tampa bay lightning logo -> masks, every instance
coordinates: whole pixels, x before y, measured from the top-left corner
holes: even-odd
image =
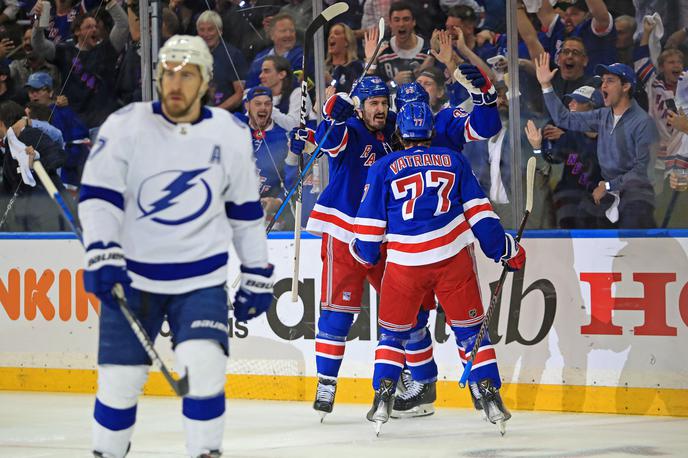
[[[212,193],[210,187],[205,179],[199,176],[209,169],[204,168],[189,171],[173,170],[162,172],[145,179],[140,185],[137,198],[137,205],[141,212],[139,219],[148,218],[157,223],[168,225],[179,225],[195,219],[204,213],[210,205],[212,198]]]

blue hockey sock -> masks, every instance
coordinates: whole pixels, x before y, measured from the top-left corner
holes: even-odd
[[[486,378],[490,378],[493,384],[496,388],[501,388],[501,380],[498,368],[495,350],[489,338],[489,333],[486,332],[482,340],[471,370],[468,379],[469,382],[477,382]],[[451,326],[455,336],[460,358],[464,367],[469,357],[481,325],[477,324],[469,327],[465,327]]]
[[[353,322],[354,315],[349,313],[324,310],[321,313],[318,323],[318,333],[315,340],[316,366],[318,374],[336,378],[338,375],[344,355],[347,336]]]
[[[404,346],[409,332],[400,333],[383,329],[375,352],[375,361],[373,379],[373,387],[376,391],[380,386],[380,380],[384,378],[391,379],[395,384],[398,380],[404,367],[405,355]]]

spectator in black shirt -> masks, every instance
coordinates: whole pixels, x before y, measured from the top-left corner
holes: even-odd
[[[5,153],[3,159],[3,183],[5,192],[10,196],[15,193],[19,196],[14,205],[12,214],[4,228],[9,231],[56,231],[65,230],[65,225],[56,207],[39,181],[35,177],[37,183],[34,187],[24,183],[19,172],[19,162],[12,157],[12,151],[16,154],[23,154],[24,152],[13,150],[12,142],[7,141],[8,130],[12,129],[16,138],[27,147],[25,152],[29,157],[29,164],[32,165],[36,150],[40,153],[40,160],[56,187],[62,193],[66,202],[71,200],[64,192],[64,188],[56,171],[63,165],[65,158],[64,151],[46,135],[40,130],[29,126],[24,116],[24,109],[14,101],[0,103],[0,136],[5,138]]]
[[[116,66],[117,60],[127,41],[129,29],[127,15],[116,0],[110,0],[104,7],[114,21],[114,25],[108,37],[99,42],[96,35],[97,21],[90,13],[76,17],[72,26],[76,43],[68,42],[56,45],[46,39],[43,31],[35,21],[32,39],[32,46],[37,53],[57,65],[65,82],[64,93],[68,98],[70,105],[92,131],[101,125],[108,116],[118,108],[115,89],[116,83]],[[39,15],[42,4],[38,1],[36,11]]]

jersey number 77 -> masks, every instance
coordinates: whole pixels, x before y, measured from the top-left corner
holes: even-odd
[[[428,170],[424,173],[420,172],[392,181],[391,184],[395,199],[407,199],[402,206],[402,216],[403,220],[409,220],[414,218],[415,203],[417,199],[421,198],[427,187],[438,187],[437,198],[437,205],[434,214],[436,216],[448,212],[451,207],[451,203],[449,196],[455,182],[455,174],[451,172],[438,170]]]

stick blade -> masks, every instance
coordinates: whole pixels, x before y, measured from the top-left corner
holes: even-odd
[[[385,23],[384,18],[381,17],[379,20],[378,27],[378,33],[379,31],[378,39],[378,43],[380,43],[383,41],[385,33]]]
[[[334,4],[323,10],[321,14],[325,19],[328,22],[337,16],[349,10],[349,5],[345,2],[339,2]]]
[[[526,192],[526,206],[525,210],[531,213],[533,204],[533,197],[534,181],[536,165],[536,161],[535,157],[530,157],[527,162],[527,166],[526,185],[527,185]]]

